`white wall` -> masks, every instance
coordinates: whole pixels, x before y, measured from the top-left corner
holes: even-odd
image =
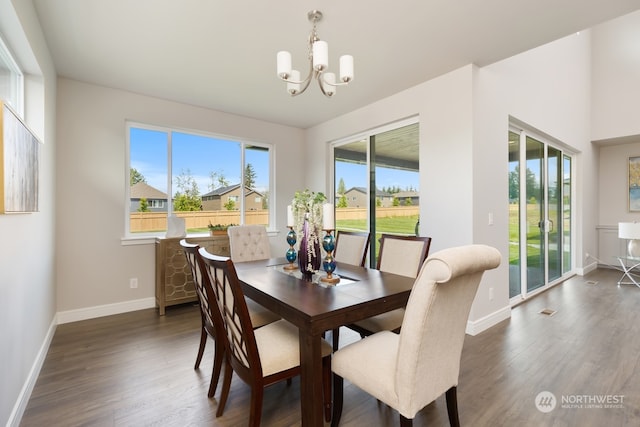
[[[507,189],[508,157],[507,135],[510,114],[549,134],[577,152],[577,182],[585,182],[590,191],[580,191],[576,208],[578,235],[587,234],[584,239],[578,238],[576,253],[582,253],[585,242],[595,251],[596,191],[595,157],[590,142],[590,51],[589,36],[587,32],[580,37],[572,36],[483,68],[467,66],[310,129],[308,133],[308,161],[311,172],[307,177],[307,186],[330,193],[328,170],[324,165],[329,155],[328,143],[406,117],[418,115],[420,127],[420,150],[421,234],[433,237],[431,252],[461,244],[482,243],[497,247],[504,256],[500,269],[485,274],[469,319],[476,333],[509,316],[508,279],[508,193]],[[494,225],[488,225],[488,214],[493,213]],[[489,299],[489,288],[493,288],[493,299]],[[576,266],[583,267],[579,255]]]
[[[612,259],[608,246],[616,247],[617,223],[623,221],[640,221],[640,213],[628,211],[628,158],[640,156],[640,123],[638,111],[638,100],[640,96],[640,10],[598,26],[593,29],[593,93],[592,138],[599,145],[599,177],[598,186],[600,197],[598,208],[598,226],[603,227],[602,236],[604,241],[600,244],[598,256],[603,264],[611,263]]]
[[[125,156],[125,120],[177,128],[206,131],[275,144],[276,167],[286,165],[277,175],[276,194],[287,196],[276,200],[275,207],[279,230],[286,227],[286,207],[297,188],[295,177],[303,174],[302,163],[296,160],[304,156],[303,131],[224,113],[97,86],[62,78],[58,82],[58,117],[57,184],[58,214],[56,246],[58,255],[57,293],[58,311],[67,313],[88,308],[141,300],[146,301],[155,296],[154,281],[155,250],[153,244],[126,246],[121,245],[125,224],[125,206],[124,193],[127,186]],[[285,234],[271,238],[274,254],[286,252]],[[137,289],[129,289],[130,277],[137,277],[140,283]]]
[[[574,154],[574,183],[577,190],[574,212],[575,242],[575,268],[583,268],[583,254],[586,250],[592,253],[596,249],[597,163],[596,153],[590,143],[590,35],[588,31],[573,35],[478,70],[476,85],[473,150],[474,154],[474,240],[497,246],[503,254],[503,267],[508,261],[508,189],[507,185],[508,167],[507,135],[510,115],[554,138],[561,148]],[[508,271],[502,269],[496,277],[500,292],[494,301],[489,300],[489,288],[496,284],[485,280],[480,287],[472,312],[472,318],[481,318],[508,302],[508,290],[501,285],[508,280]],[[488,212],[493,214],[495,226],[488,226]]]
[[[617,227],[618,222],[640,221],[640,212],[630,212],[628,208],[628,165],[629,157],[640,157],[640,135],[637,135],[635,143],[600,146],[600,153],[599,174],[600,178],[599,185],[600,200],[599,207],[599,226],[606,226]]]
[[[25,121],[45,144],[41,147],[40,172],[39,213],[0,215],[0,293],[2,297],[2,308],[0,314],[0,425],[17,425],[23,412],[55,329],[55,253],[54,249],[55,227],[55,196],[54,192],[55,172],[55,111],[56,81],[53,66],[31,2],[16,2],[16,7],[8,0],[0,0],[0,32],[19,65],[25,72]]]
[[[592,100],[593,110],[592,141],[640,134],[640,123],[638,111],[638,102],[640,95],[640,10],[597,26],[593,30],[593,61],[592,65],[593,79],[593,96]]]

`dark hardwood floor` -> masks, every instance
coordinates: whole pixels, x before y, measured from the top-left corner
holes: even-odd
[[[640,289],[630,285],[616,286],[620,272],[602,269],[583,277],[576,277],[514,308],[511,318],[476,336],[466,336],[463,352],[458,397],[461,425],[466,426],[640,426]],[[219,388],[214,398],[207,399],[207,390],[211,372],[213,344],[209,342],[200,370],[193,370],[199,339],[199,315],[197,305],[168,308],[166,316],[159,316],[154,309],[59,325],[20,426],[242,426],[248,422],[249,390],[241,381],[234,379],[224,416],[215,418]],[[349,384],[345,384],[345,404],[341,426],[399,426],[398,413]],[[300,424],[299,382],[296,378],[290,386],[285,383],[272,386],[265,391],[262,426],[295,426]],[[448,426],[444,397],[440,398],[419,413],[414,422],[415,426]],[[554,393],[557,405],[551,412],[545,413],[536,408],[536,396],[543,391]],[[345,328],[341,329],[341,346],[359,338]],[[538,313],[546,307],[557,312],[551,316]]]

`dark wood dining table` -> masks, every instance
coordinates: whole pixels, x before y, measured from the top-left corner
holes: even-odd
[[[341,279],[337,285],[324,284],[316,279],[312,281],[303,280],[298,272],[289,272],[282,267],[288,262],[283,258],[245,262],[235,264],[245,295],[298,327],[300,340],[301,386],[301,413],[303,426],[323,426],[323,399],[317,396],[323,396],[321,342],[323,333],[368,317],[393,310],[405,306],[414,282],[413,278],[382,272],[377,270],[343,264],[338,266],[335,272]]]

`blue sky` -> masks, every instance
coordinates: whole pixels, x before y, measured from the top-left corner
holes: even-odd
[[[212,172],[222,174],[230,184],[239,184],[242,173],[241,157],[241,144],[237,142],[205,136],[201,136],[177,132],[172,133],[172,148],[173,176],[179,175],[183,171],[189,170],[192,177],[196,180],[201,195],[210,191],[211,177]],[[143,174],[148,184],[164,192],[167,192],[167,132],[147,129],[131,128],[130,139],[130,156],[131,166]],[[410,187],[419,189],[418,174],[415,172],[378,168],[376,172],[377,188],[397,186],[404,190]],[[368,175],[364,165],[341,162],[336,165],[336,186],[342,177],[347,188],[356,187],[367,187]],[[266,151],[245,149],[246,162],[252,165],[256,174],[256,189],[263,192],[268,188],[268,155]],[[174,195],[176,190],[174,181]],[[287,173],[284,169],[281,173]]]

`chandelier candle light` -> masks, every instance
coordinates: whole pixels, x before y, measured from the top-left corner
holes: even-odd
[[[339,81],[337,83],[335,73],[327,72],[328,66],[328,46],[327,42],[320,40],[317,34],[316,27],[316,23],[320,21],[323,16],[322,12],[317,10],[308,11],[308,19],[314,25],[308,39],[308,49],[309,71],[307,77],[302,81],[300,71],[292,69],[292,61],[290,52],[286,51],[279,51],[277,54],[277,74],[279,78],[287,83],[287,89],[291,96],[296,96],[304,92],[309,85],[312,79],[316,79],[319,85],[321,91],[325,96],[330,97],[334,95],[338,86],[346,85],[353,80],[354,74],[354,63],[352,55],[345,55],[341,56],[339,61],[340,65]]]
[[[326,276],[321,277],[321,281],[328,283],[334,284],[339,282],[340,278],[332,275],[336,267],[336,262],[333,256],[333,252],[335,249],[335,240],[332,233],[335,229],[334,204],[327,203],[323,205],[323,228],[326,234],[323,240],[323,247],[326,252],[326,255],[323,261],[323,268],[326,272]]]

